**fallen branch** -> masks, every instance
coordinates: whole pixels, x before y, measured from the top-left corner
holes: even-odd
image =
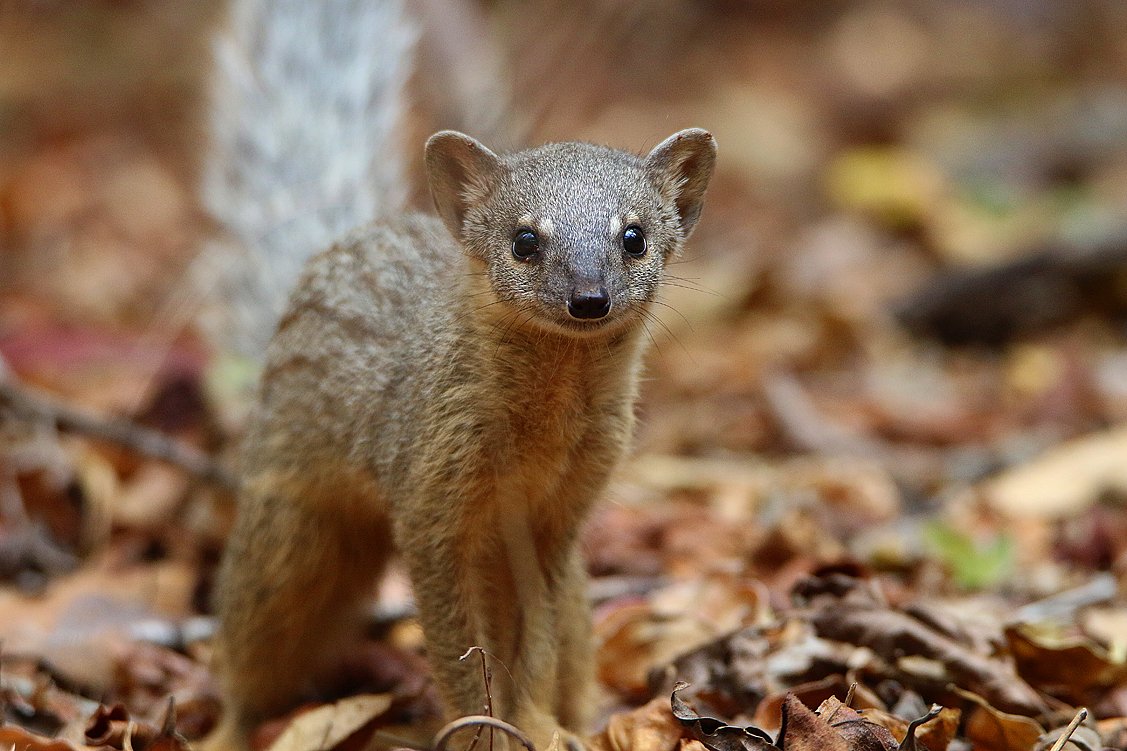
[[[60,431],[84,436],[116,444],[139,454],[179,467],[193,476],[228,489],[236,489],[238,484],[234,475],[205,453],[156,431],[122,419],[106,418],[64,404],[17,381],[10,372],[0,368],[0,406],[6,406],[17,415],[27,419],[50,423]]]

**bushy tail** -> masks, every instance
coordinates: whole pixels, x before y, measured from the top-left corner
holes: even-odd
[[[304,261],[352,228],[404,206],[404,170],[396,133],[405,105],[404,85],[411,70],[416,29],[401,0],[233,0],[227,27],[216,40],[209,135],[211,142],[203,165],[202,196],[204,206],[220,225],[220,232],[199,257],[193,274],[213,303],[205,306],[202,325],[216,346],[259,362]]]

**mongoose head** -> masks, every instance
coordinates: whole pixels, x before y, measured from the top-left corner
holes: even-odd
[[[715,160],[716,146],[711,134],[699,128],[676,132],[644,156],[586,143],[555,143],[499,156],[474,139],[456,131],[437,132],[426,143],[426,164],[431,190],[439,215],[469,256],[481,264],[490,288],[515,325],[529,325],[575,336],[606,334],[638,322],[659,291],[668,260],[679,252],[697,222]]]

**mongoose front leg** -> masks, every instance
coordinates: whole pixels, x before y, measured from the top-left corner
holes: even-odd
[[[530,513],[524,505],[512,504],[502,512],[499,522],[500,545],[512,584],[512,625],[498,633],[498,649],[507,661],[512,690],[513,711],[516,724],[530,734],[539,748],[547,748],[558,731],[563,748],[583,748],[575,733],[585,729],[584,725],[565,722],[558,712],[561,702],[558,680],[562,658],[560,636],[560,623],[578,618],[586,622],[582,604],[578,613],[574,612],[575,603],[567,596],[570,573],[567,563],[570,551],[559,539],[545,539],[545,524],[533,522],[533,516],[551,516],[551,512]]]
[[[562,727],[555,716],[558,655],[554,622],[557,609],[528,526],[519,513],[481,511],[498,509],[493,503],[466,501],[462,506],[446,502],[405,504],[396,519],[398,540],[409,568],[428,645],[429,662],[450,716],[484,713],[487,699],[479,661],[458,659],[471,647],[482,647],[493,661],[490,693],[493,715],[512,723],[529,735],[538,749],[547,749],[558,731],[564,747],[582,748],[577,736]],[[434,509],[445,509],[449,518],[436,519]]]
[[[585,564],[578,550],[573,548],[561,574],[555,629],[559,652],[557,687],[556,714],[563,726],[580,731],[590,728],[592,710],[595,704],[595,652],[587,590],[588,579]]]

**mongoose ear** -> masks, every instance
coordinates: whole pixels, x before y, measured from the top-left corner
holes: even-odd
[[[500,162],[495,154],[475,139],[458,131],[444,130],[436,133],[429,138],[425,147],[425,161],[431,193],[438,213],[454,236],[461,240],[466,211],[472,205],[483,200],[494,183],[500,170]]]
[[[703,207],[703,198],[713,170],[716,156],[716,143],[710,132],[698,128],[690,128],[674,134],[655,147],[645,159],[646,169],[655,180],[663,196],[674,201],[680,218],[683,235],[687,237],[693,229]]]

